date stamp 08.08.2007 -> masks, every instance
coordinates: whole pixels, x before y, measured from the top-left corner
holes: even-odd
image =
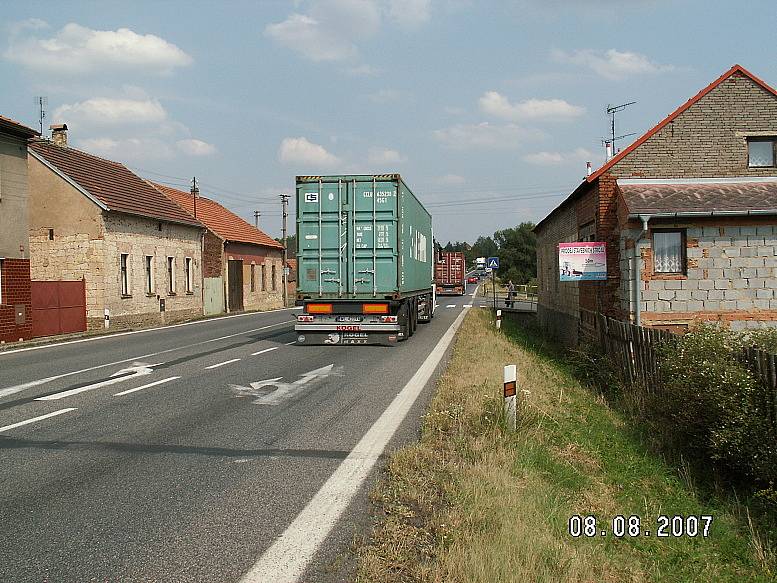
[[[610,521],[602,520],[593,515],[572,515],[568,521],[568,534],[575,538],[585,537],[589,538],[613,536],[617,538],[630,537],[656,537],[660,538],[697,537],[707,538],[710,534],[710,530],[713,520],[713,515],[658,515],[654,521],[647,521],[637,515],[616,515]]]

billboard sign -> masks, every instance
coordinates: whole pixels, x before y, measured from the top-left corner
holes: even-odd
[[[560,281],[601,281],[607,279],[606,251],[606,242],[575,242],[573,243],[560,243],[558,247]]]

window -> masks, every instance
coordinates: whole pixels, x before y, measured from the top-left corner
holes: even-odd
[[[267,290],[266,279],[266,267],[263,263],[261,266],[261,288],[262,292]]]
[[[128,270],[128,261],[129,255],[121,253],[120,256],[120,285],[121,295],[126,297],[130,295],[129,281]]]
[[[186,288],[186,293],[193,293],[193,268],[192,259],[188,257],[185,260],[185,266]]]
[[[52,241],[54,240],[54,229],[49,229],[48,232],[48,239]]]
[[[661,230],[653,232],[653,260],[654,266],[653,271],[657,273],[680,274],[685,273],[685,230]]]
[[[764,167],[775,167],[777,158],[777,137],[768,137],[766,138],[752,138],[748,139],[748,166],[753,168]]]
[[[272,291],[276,291],[277,284],[276,283],[276,266],[277,265],[273,264],[271,270],[272,268],[271,275],[271,281]]]
[[[151,295],[154,293],[153,276],[153,256],[145,256],[145,290],[147,295]]]
[[[253,262],[250,266],[250,289],[251,293],[256,291],[255,280],[256,270],[256,266]]]
[[[168,295],[175,295],[175,257],[167,257],[167,265],[168,287]]]

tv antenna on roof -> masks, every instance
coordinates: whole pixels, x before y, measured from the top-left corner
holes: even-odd
[[[35,96],[35,102],[38,107],[39,121],[40,131],[42,137],[43,134],[43,123],[46,116],[46,108],[48,104],[48,98],[45,96]]]
[[[607,115],[611,117],[611,138],[602,141],[611,143],[612,155],[616,155],[617,151],[615,144],[617,140],[636,134],[634,132],[625,134],[618,136],[615,135],[616,123],[616,113],[622,111],[627,107],[636,103],[636,101],[613,106],[614,105],[607,105],[606,110]]]

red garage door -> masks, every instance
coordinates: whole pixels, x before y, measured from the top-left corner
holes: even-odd
[[[38,337],[86,331],[86,313],[85,280],[76,281],[31,281],[33,337]]]

